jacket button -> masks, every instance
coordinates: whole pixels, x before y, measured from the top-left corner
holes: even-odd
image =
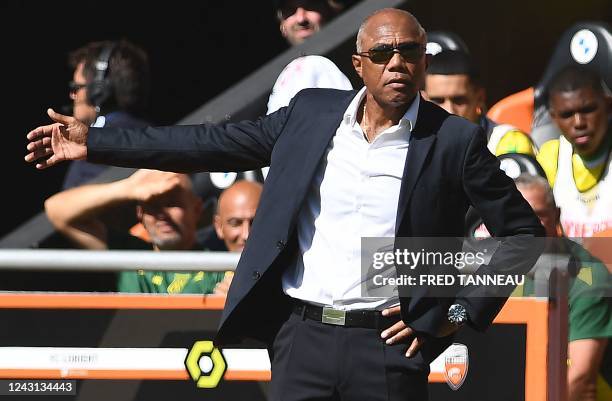
[[[252,274],[252,279],[254,280],[258,280],[261,276],[261,275],[258,271],[254,271]]]
[[[279,240],[276,245],[279,250],[282,250],[285,246],[286,245],[285,241],[281,240]]]

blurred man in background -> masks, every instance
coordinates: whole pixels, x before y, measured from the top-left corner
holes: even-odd
[[[344,7],[343,3],[326,0],[275,0],[274,4],[276,9],[278,19],[280,23],[280,32],[290,45],[298,45],[313,34],[319,31],[325,23],[326,23],[341,11]]]
[[[143,127],[149,124],[142,119],[147,108],[150,86],[148,57],[145,51],[128,40],[91,42],[71,52],[69,56],[69,66],[74,69],[73,79],[69,84],[69,93],[73,103],[73,116],[88,125],[96,127]],[[63,189],[74,187],[90,181],[107,167],[80,160],[71,162],[64,180]]]
[[[535,156],[536,150],[535,146],[528,135],[509,125],[499,125],[486,116],[486,92],[481,80],[480,70],[469,54],[458,50],[444,50],[433,56],[427,72],[424,94],[427,99],[437,104],[448,112],[465,118],[481,126],[487,135],[488,145],[489,150],[497,156],[508,153],[520,153]]]
[[[186,175],[152,170],[138,170],[128,178],[110,183],[84,185],[58,193],[46,200],[45,209],[48,217],[56,229],[72,241],[76,246],[86,249],[133,249],[163,251],[196,249],[196,225],[201,209],[201,200],[192,192],[190,179]],[[172,272],[139,270],[135,272],[120,272],[117,287],[120,292],[161,293],[193,293],[208,294],[214,292],[216,284],[224,278],[224,272]],[[125,205],[134,205],[137,217],[146,233],[136,236],[124,231],[117,231],[104,224],[104,216]]]
[[[583,66],[570,65],[556,73],[549,85],[549,108],[552,119],[562,131],[562,137],[543,143],[538,159],[544,169],[554,193],[556,204],[562,209],[560,218],[565,234],[569,237],[590,237],[597,233],[612,229],[612,181],[609,174],[611,164],[610,153],[612,142],[609,119],[612,108],[612,98],[606,94],[599,74]]]
[[[217,237],[223,241],[228,251],[233,252],[242,252],[248,238],[253,220],[257,209],[263,188],[262,184],[257,182],[241,180],[236,182],[227,189],[223,191],[219,199],[217,210],[214,219],[214,226]],[[233,272],[226,272],[223,280],[217,284],[215,293],[227,293],[233,276]]]
[[[612,393],[609,384],[602,377],[598,395],[596,384],[602,362],[609,366],[612,360],[604,360],[604,354],[612,333],[612,278],[604,264],[589,254],[586,250],[576,243],[565,238],[559,221],[560,211],[556,205],[553,194],[545,178],[524,174],[514,180],[518,189],[534,210],[545,229],[548,236],[560,239],[549,243],[555,247],[548,252],[567,253],[572,257],[569,270],[571,275],[568,298],[569,304],[569,318],[568,369],[569,401],[582,401],[609,400]],[[526,282],[522,295],[530,295],[534,292],[529,287],[533,282]]]

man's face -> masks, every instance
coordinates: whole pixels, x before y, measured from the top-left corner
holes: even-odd
[[[87,88],[84,86],[87,82],[84,73],[84,63],[79,63],[73,74],[73,83],[77,85],[73,91],[71,88],[70,97],[73,102],[73,116],[78,120],[90,126],[96,119],[96,111],[94,106],[90,105],[87,101]]]
[[[279,11],[280,21],[280,29],[282,34],[292,46],[299,44],[316,32],[320,30],[322,26],[326,21],[329,12],[328,7],[323,0],[286,0]]]
[[[407,59],[395,52],[388,62],[375,63],[366,55],[353,55],[353,64],[357,72],[363,80],[369,94],[382,106],[401,107],[409,104],[422,86],[428,61],[424,50],[419,50],[417,56]],[[396,47],[401,45],[425,48],[426,36],[412,19],[401,14],[395,13],[381,13],[371,18],[364,30],[361,42],[361,52],[367,52],[372,49],[379,49],[391,46]]]
[[[154,246],[160,250],[186,250],[191,249],[195,240],[196,225],[201,209],[201,205],[195,195],[190,191],[183,187],[179,187],[156,200],[138,206],[137,212],[140,220],[148,233]]]
[[[425,97],[432,102],[437,104],[448,112],[465,118],[473,122],[477,122],[480,116],[480,109],[484,103],[484,90],[472,84],[468,76],[463,74],[453,75],[427,74],[425,82]]]
[[[590,87],[585,87],[573,91],[552,93],[550,100],[550,114],[562,132],[565,138],[571,143],[578,154],[587,157],[596,154],[604,140],[608,129],[608,118],[611,104],[610,99],[597,92]]]
[[[215,229],[218,237],[223,240],[228,250],[232,252],[242,252],[248,238],[252,222],[255,216],[259,200],[259,194],[255,195],[244,193],[237,193],[220,199],[218,214],[214,218]]]
[[[530,186],[526,187],[522,186],[518,186],[518,189],[532,208],[534,212],[538,217],[546,232],[546,235],[550,237],[555,237],[559,236],[557,229],[559,221],[560,212],[558,208],[554,207],[549,203],[548,204],[545,191],[540,186]]]

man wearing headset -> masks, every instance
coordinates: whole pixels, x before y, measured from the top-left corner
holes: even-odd
[[[91,42],[71,52],[68,58],[68,63],[74,70],[73,79],[69,84],[69,95],[72,100],[73,116],[84,123],[93,127],[143,127],[149,124],[142,119],[145,113],[149,92],[149,71],[148,56],[144,50],[125,40],[115,42],[109,41]],[[94,178],[108,167],[83,161],[73,161],[69,167],[63,183],[63,189],[78,186]]]

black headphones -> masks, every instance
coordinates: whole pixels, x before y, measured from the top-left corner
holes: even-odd
[[[110,81],[107,76],[107,72],[109,68],[110,59],[117,45],[117,44],[113,42],[103,48],[94,64],[95,72],[94,79],[87,84],[87,101],[96,108],[99,113],[102,105],[110,99],[112,95],[112,87]]]

